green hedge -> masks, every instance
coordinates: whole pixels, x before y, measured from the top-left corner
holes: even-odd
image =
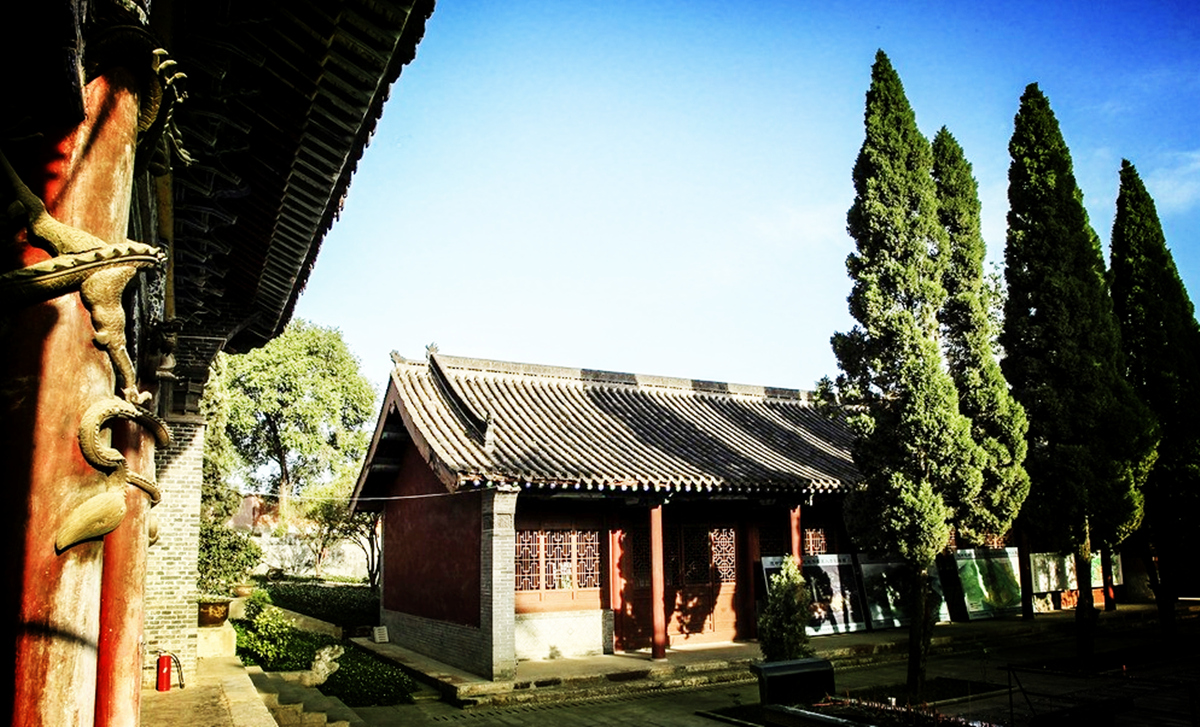
[[[350,707],[400,704],[412,701],[411,693],[416,688],[410,677],[397,666],[347,641],[341,641],[331,636],[299,630],[287,623],[276,610],[263,606],[261,602],[250,609],[249,619],[232,621],[238,637],[237,654],[246,665],[258,665],[267,671],[296,671],[309,669],[318,650],[325,646],[340,643],[346,651],[338,660],[339,667],[319,689],[324,695],[338,697]]]
[[[272,601],[275,605],[350,629],[357,627],[378,625],[379,617],[379,598],[377,593],[367,585],[338,584],[334,585],[315,582],[272,582],[265,585]]]

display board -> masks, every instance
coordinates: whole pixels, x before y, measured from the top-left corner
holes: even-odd
[[[867,617],[854,568],[853,556],[826,554],[803,557],[802,562],[802,573],[812,595],[812,617],[807,628],[810,635],[823,635],[867,629]]]
[[[1055,553],[1032,553],[1030,559],[1035,593],[1041,593],[1070,590],[1074,590],[1078,588],[1075,560],[1074,556]],[[1093,553],[1091,561],[1092,586],[1098,588],[1103,584],[1102,576],[1101,554]],[[1113,555],[1113,584],[1118,585],[1123,584],[1123,572],[1120,555]]]
[[[870,622],[873,627],[895,627],[909,624],[911,619],[905,604],[909,586],[905,574],[905,565],[898,562],[859,556],[859,563],[863,581],[865,602]],[[950,615],[937,569],[932,567],[928,570],[931,578],[931,593],[938,621],[950,621]]]
[[[841,633],[866,629],[866,613],[855,572],[853,556],[848,555],[815,555],[802,558],[802,575],[809,588],[811,600],[811,618],[806,629],[810,636]],[[782,569],[783,557],[763,556],[762,561],[765,582],[770,586],[771,578]]]
[[[960,549],[954,553],[957,575],[964,597],[967,614],[969,619],[990,618],[995,616],[1021,612],[1021,596],[1017,548],[989,549]]]

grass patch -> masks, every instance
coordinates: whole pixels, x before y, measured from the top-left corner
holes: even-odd
[[[319,689],[324,695],[337,697],[351,707],[372,706],[384,706],[411,702],[416,686],[408,675],[397,666],[347,641],[345,654],[338,660],[340,666]]]

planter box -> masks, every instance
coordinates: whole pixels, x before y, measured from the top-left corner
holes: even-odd
[[[776,704],[812,704],[835,692],[835,685],[833,667],[829,660],[817,657],[794,660],[751,664],[750,668],[758,678],[761,705]]]
[[[225,623],[229,615],[230,603],[230,599],[224,599],[220,600],[203,600],[198,603],[198,625],[201,627],[211,627],[220,626]]]

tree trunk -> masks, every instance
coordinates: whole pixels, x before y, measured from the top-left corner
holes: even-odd
[[[1115,597],[1115,588],[1114,583],[1112,553],[1110,549],[1106,549],[1101,552],[1102,574],[1102,581],[1104,605],[1104,611],[1113,611],[1117,610],[1117,603]]]
[[[1163,548],[1156,542],[1152,548],[1148,543],[1145,549],[1144,561],[1155,597],[1160,629],[1163,636],[1172,637],[1175,632],[1175,613],[1178,597],[1177,582],[1170,566],[1173,553],[1164,558],[1160,555]]]
[[[279,508],[280,524],[286,528],[287,524],[291,519],[291,514],[289,510],[289,498],[292,485],[287,460],[287,449],[283,446],[278,427],[274,420],[268,420],[268,426],[273,445],[274,456],[280,469],[279,492]]]
[[[908,656],[907,689],[910,703],[916,704],[920,702],[924,687],[928,646],[931,636],[927,611],[929,587],[929,577],[927,569],[914,568],[911,578],[909,652]]]
[[[1017,528],[1018,538],[1018,557],[1022,610],[1022,618],[1026,620],[1032,620],[1035,614],[1033,601],[1034,587],[1031,558],[1031,544],[1027,529],[1023,524],[1018,524]]]
[[[1098,614],[1095,609],[1092,588],[1090,539],[1085,535],[1084,541],[1075,554],[1078,595],[1076,610],[1077,657],[1082,660],[1090,658],[1094,652],[1095,631]]]

